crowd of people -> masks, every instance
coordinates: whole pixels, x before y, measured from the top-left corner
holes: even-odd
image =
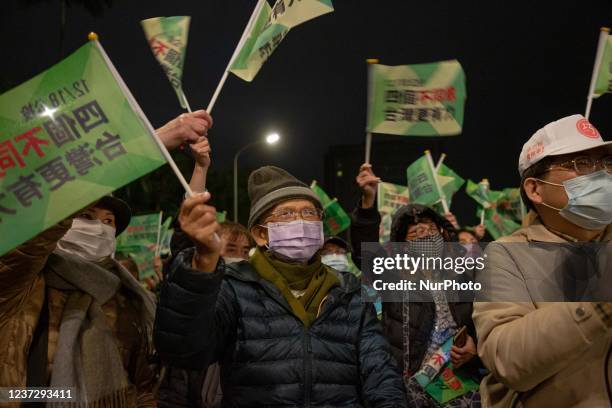
[[[156,131],[169,150],[188,142],[195,161],[190,187],[197,194],[183,197],[168,258],[155,258],[156,275],[150,282],[139,282],[137,266],[130,257],[115,253],[116,237],[128,226],[131,215],[129,204],[113,196],[106,196],[0,258],[0,387],[72,387],[82,407],[262,407],[266,406],[375,407],[609,407],[612,403],[612,297],[595,301],[549,302],[535,296],[545,283],[555,289],[563,283],[555,279],[554,255],[568,243],[584,242],[608,244],[612,241],[612,142],[605,142],[588,120],[577,114],[550,123],[528,138],[518,159],[522,198],[529,211],[520,230],[485,246],[483,225],[461,230],[455,217],[418,204],[408,204],[394,213],[390,241],[404,243],[408,254],[441,257],[447,242],[484,250],[490,261],[480,273],[498,290],[515,294],[525,301],[449,302],[442,292],[432,291],[426,301],[366,301],[373,276],[363,264],[362,243],[378,243],[381,219],[375,202],[379,179],[368,162],[355,171],[361,196],[352,212],[349,239],[323,235],[324,208],[318,196],[304,183],[283,169],[266,165],[252,172],[248,180],[250,211],[247,226],[234,222],[219,223],[205,184],[212,154],[207,135],[213,119],[203,110],[177,117]],[[420,378],[431,373],[436,354],[451,340],[449,366],[454,376],[474,385],[446,399],[436,398]],[[541,250],[535,243],[559,244]]]

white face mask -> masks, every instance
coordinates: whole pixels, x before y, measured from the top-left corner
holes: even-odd
[[[223,258],[226,264],[235,263],[242,262],[240,261],[245,261],[245,259],[237,257],[233,257],[223,256]]]
[[[335,269],[342,272],[348,272],[350,269],[348,258],[346,254],[328,254],[321,256],[321,261],[322,263]]]
[[[114,253],[116,245],[115,228],[109,225],[103,223],[99,220],[88,220],[80,218],[74,218],[71,229],[58,241],[57,248],[60,250],[80,257],[93,262],[99,262],[109,257]]]

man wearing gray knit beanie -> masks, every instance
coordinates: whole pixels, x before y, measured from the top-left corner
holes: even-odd
[[[214,233],[218,229],[214,207],[207,205],[210,193],[184,200],[179,217],[181,227],[194,243],[194,247],[181,252],[172,264],[168,279],[163,287],[157,316],[155,338],[158,351],[167,365],[201,371],[214,362],[220,363],[224,406],[347,406],[404,407],[406,403],[402,381],[386,340],[383,335],[372,304],[362,302],[360,281],[351,274],[336,271],[322,263],[319,251],[323,244],[322,206],[320,200],[308,186],[281,168],[266,165],[249,176],[248,189],[251,205],[248,226],[258,246],[249,260],[226,265],[219,256],[220,245]]]

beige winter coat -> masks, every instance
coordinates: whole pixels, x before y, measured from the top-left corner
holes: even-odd
[[[514,295],[521,296],[521,302],[475,302],[473,316],[479,340],[478,349],[480,357],[485,365],[491,372],[481,383],[481,393],[484,407],[611,407],[612,367],[610,355],[612,348],[612,330],[606,326],[592,303],[576,302],[557,303],[529,301],[533,294],[552,289],[543,284],[551,282],[548,278],[555,260],[555,254],[533,257],[526,245],[520,249],[515,245],[510,254],[493,246],[487,252],[490,263],[483,272],[489,280],[500,284]],[[531,224],[508,237],[503,238],[498,242],[547,242],[566,243],[570,241],[550,231],[536,217]],[[612,243],[612,226],[608,226],[600,238],[601,242]]]

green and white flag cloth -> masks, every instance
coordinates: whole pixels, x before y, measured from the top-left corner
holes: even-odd
[[[527,212],[521,197],[519,188],[506,188],[502,190],[502,195],[499,199],[497,205],[498,211],[503,215],[508,216],[519,223],[521,223]]]
[[[503,215],[498,212],[496,207],[491,207],[486,209],[479,208],[477,212],[477,217],[481,218],[482,211],[485,211],[484,216],[484,224],[486,229],[492,237],[496,240],[503,236],[509,235],[520,228],[522,226],[508,217]]]
[[[149,277],[155,276],[154,260],[156,255],[155,250],[155,243],[149,245],[131,248],[130,250],[125,252],[127,254],[133,259],[136,264],[138,268],[138,272],[139,280],[141,281]]]
[[[490,186],[487,179],[483,179],[480,183],[476,183],[469,179],[466,186],[466,191],[467,195],[473,199],[481,206],[486,209],[488,209],[496,206],[497,201],[501,198],[502,193],[498,191],[494,191],[490,190]]]
[[[379,233],[381,243],[389,241],[391,224],[392,218],[396,211],[403,206],[409,204],[409,187],[391,183],[381,182],[378,184],[377,199],[378,210],[381,216],[381,223]]]
[[[227,211],[223,211],[221,212],[216,212],[216,220],[218,223],[222,223],[226,221]]]
[[[460,134],[462,130],[466,95],[465,74],[458,60],[450,60],[435,63],[394,66],[375,64],[371,65],[369,82],[367,132],[409,136],[447,136]]]
[[[409,187],[385,182],[380,182],[378,185],[377,197],[378,211],[393,215],[400,208],[408,204],[409,202]]]
[[[172,222],[172,217],[168,217],[162,225],[161,230],[160,243],[158,253],[163,256],[169,255],[171,252],[171,241],[174,231],[171,226]]]
[[[162,213],[157,213],[135,216],[131,218],[130,223],[124,232],[117,237],[117,251],[123,251],[130,248],[151,245],[157,245],[158,235],[161,225]]]
[[[606,40],[603,52],[601,64],[599,68],[599,72],[597,74],[593,97],[598,97],[605,93],[612,93],[612,35],[608,34]]]
[[[114,190],[152,171],[166,163],[152,127],[104,51],[98,41],[90,41],[65,59],[32,79],[0,96],[0,238],[0,256]]]
[[[441,201],[441,197],[435,183],[433,171],[427,159],[427,156],[422,156],[410,165],[407,169],[407,177],[410,199],[411,203],[431,206]]]
[[[158,17],[142,20],[141,24],[153,54],[160,64],[176,93],[182,108],[190,110],[189,106],[182,87],[182,76],[187,45],[190,20],[190,16],[174,16],[172,17]]]
[[[323,225],[324,223],[324,231],[325,235],[336,235],[347,229],[350,225],[350,218],[338,202],[336,198],[331,199],[321,187],[317,185],[316,181],[312,181],[311,188],[320,199],[322,203],[324,212]]]
[[[253,80],[264,63],[270,56],[290,30],[298,25],[334,10],[331,0],[277,0],[271,8],[266,0],[261,0],[258,4],[259,11],[243,42],[239,46],[240,50],[230,67],[229,71],[244,80],[249,82]]]
[[[444,193],[448,207],[450,208],[452,199],[455,193],[459,191],[465,182],[466,181],[455,172],[447,166],[445,164],[441,164],[438,170],[438,178],[440,186]]]

